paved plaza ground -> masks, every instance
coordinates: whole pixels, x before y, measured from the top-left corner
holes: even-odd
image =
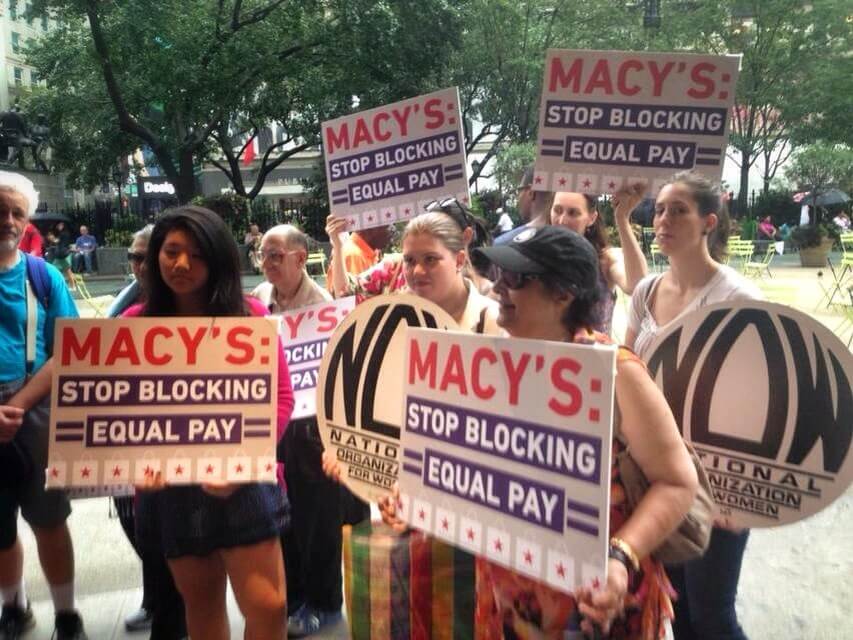
[[[737,606],[744,628],[751,639],[853,640],[853,631],[848,608],[853,599],[853,491],[849,491],[828,509],[802,522],[778,528],[753,531],[745,557]],[[70,524],[76,548],[78,600],[91,640],[148,637],[144,634],[125,634],[122,619],[138,607],[141,596],[141,574],[138,562],[115,517],[111,517],[107,498],[76,501]],[[840,308],[829,309],[820,301],[829,279],[828,274],[817,275],[819,270],[798,267],[797,256],[775,257],[771,277],[757,281],[769,300],[794,306],[812,315],[847,342],[853,329]],[[35,553],[35,545],[27,526],[20,527],[26,551],[26,580],[39,622],[37,628],[27,637],[33,640],[48,640],[52,629],[52,608]],[[120,280],[92,278],[88,283],[96,305],[107,303],[121,284]],[[242,620],[231,597],[230,606],[233,638],[242,637]],[[329,639],[349,637],[344,623],[316,637]],[[624,331],[624,305],[619,304],[614,326],[617,335]],[[82,316],[93,316],[94,307],[82,300],[78,304]],[[249,290],[260,280],[259,276],[244,277],[244,287]]]

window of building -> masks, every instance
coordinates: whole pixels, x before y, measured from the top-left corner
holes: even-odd
[[[14,67],[14,81],[15,85],[21,85],[23,82],[23,69],[19,67]]]
[[[12,32],[11,37],[11,44],[13,53],[17,54],[20,53],[20,36],[17,32]]]
[[[33,8],[32,3],[27,3],[26,6],[26,19],[29,26],[32,26],[33,22],[33,18],[32,15]]]
[[[11,20],[17,20],[17,0],[9,0],[9,12]]]
[[[42,30],[46,32],[48,29],[48,19],[47,15],[43,15],[41,18],[41,24]]]
[[[40,79],[37,71],[33,70],[32,70],[30,75],[31,77],[31,83],[32,85],[36,85],[39,83]]]

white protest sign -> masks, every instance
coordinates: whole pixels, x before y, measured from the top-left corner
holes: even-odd
[[[395,294],[375,297],[360,304],[340,325],[329,341],[321,365],[317,391],[317,415],[319,430],[325,448],[333,452],[342,469],[342,481],[354,493],[365,501],[374,502],[388,493],[399,474],[401,409],[405,380],[405,338],[407,326],[456,329],[452,317],[435,304],[414,295]]]
[[[207,481],[248,482],[276,482],[275,444],[277,440],[278,356],[277,322],[267,318],[141,318],[57,321],[51,394],[51,418],[47,478],[47,487],[85,489],[120,487],[141,483],[158,472],[170,484],[196,484]]]
[[[433,200],[454,197],[467,204],[470,197],[468,187],[464,141],[457,88],[453,87],[322,123],[323,144],[330,203],[332,211],[348,220],[348,231],[390,224],[400,220],[407,220],[425,211],[425,206]]]
[[[355,296],[320,303],[281,314],[280,331],[294,396],[294,409],[290,419],[299,419],[316,415],[316,389],[321,361],[330,337],[339,324],[355,307]]]
[[[402,517],[410,524],[449,543],[566,592],[604,580],[608,547],[611,446],[616,346],[580,345],[410,329],[408,333],[404,425],[402,434],[403,468],[400,477]]]
[[[853,354],[831,331],[809,316],[790,307],[761,301],[744,301],[709,305],[678,320],[655,340],[646,357],[650,371],[667,398],[685,439],[691,442],[705,465],[720,515],[735,527],[772,527],[794,522],[820,511],[845,492],[853,480],[853,456],[850,449],[853,436]]]
[[[734,103],[740,56],[724,56],[666,53],[550,49],[547,53],[540,110],[539,135],[533,189],[548,191],[571,191],[591,194],[612,193],[625,183],[642,182],[650,183],[653,194],[677,171],[693,169],[716,181],[720,181],[726,151],[729,114]]]

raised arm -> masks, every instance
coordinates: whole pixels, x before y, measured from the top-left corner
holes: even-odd
[[[611,259],[608,278],[610,284],[617,286],[625,293],[630,295],[639,281],[647,274],[647,263],[639,243],[631,228],[630,217],[633,211],[642,200],[647,186],[643,183],[637,183],[624,188],[613,195],[614,216],[622,250],[622,260]]]

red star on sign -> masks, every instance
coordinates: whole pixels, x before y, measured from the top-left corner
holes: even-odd
[[[176,476],[177,475],[182,475],[183,473],[183,469],[181,465],[178,465],[175,469]]]
[[[419,512],[419,519],[424,520],[425,520],[425,512],[422,508]]]
[[[392,216],[391,212],[386,212],[386,218],[388,218],[393,217]]]
[[[410,208],[407,207],[405,210],[405,213],[408,215],[410,212]]]
[[[527,564],[532,564],[532,553],[528,550],[527,549],[524,553],[524,559]]]
[[[268,472],[272,471],[272,467],[273,468],[271,463],[267,463],[266,467],[266,471]]]
[[[565,568],[562,562],[560,562],[556,567],[557,574],[562,578],[565,578]]]
[[[593,581],[593,586],[595,589],[599,589],[600,587],[600,582],[598,578],[596,577]]]
[[[348,218],[348,226],[354,226],[355,222],[354,219],[350,218],[349,220]]]
[[[115,466],[113,470],[113,477],[117,477],[121,476],[121,470],[119,466]]]
[[[565,186],[566,182],[567,182],[565,178],[560,178],[559,181],[558,181],[561,186]]]
[[[206,469],[206,473],[208,474],[212,474],[214,470],[212,465],[210,464],[209,464]]]
[[[86,478],[90,477],[90,470],[88,467],[84,467],[81,471],[81,477]]]
[[[500,539],[496,539],[494,542],[495,550],[498,551],[502,551],[502,543]]]
[[[153,476],[154,472],[152,468],[150,466],[146,466],[145,470],[144,471],[144,475],[147,477]]]
[[[51,471],[51,476],[55,478],[58,477],[59,473],[57,468],[53,467]]]
[[[588,187],[591,185],[591,181],[589,179],[585,179],[587,180],[584,180],[583,185],[584,187]]]
[[[448,530],[449,527],[449,523],[446,517],[442,520],[442,525],[443,529]]]
[[[474,532],[472,528],[469,528],[467,531],[467,536],[470,541],[473,541],[474,539]]]
[[[611,189],[615,188],[616,185],[615,182],[611,181],[608,183],[608,187]]]
[[[236,471],[237,473],[241,473],[243,472],[243,468],[242,464],[238,464],[236,467]]]
[[[540,184],[542,182],[542,178],[539,176],[538,175],[535,179],[535,182],[536,184]]]

